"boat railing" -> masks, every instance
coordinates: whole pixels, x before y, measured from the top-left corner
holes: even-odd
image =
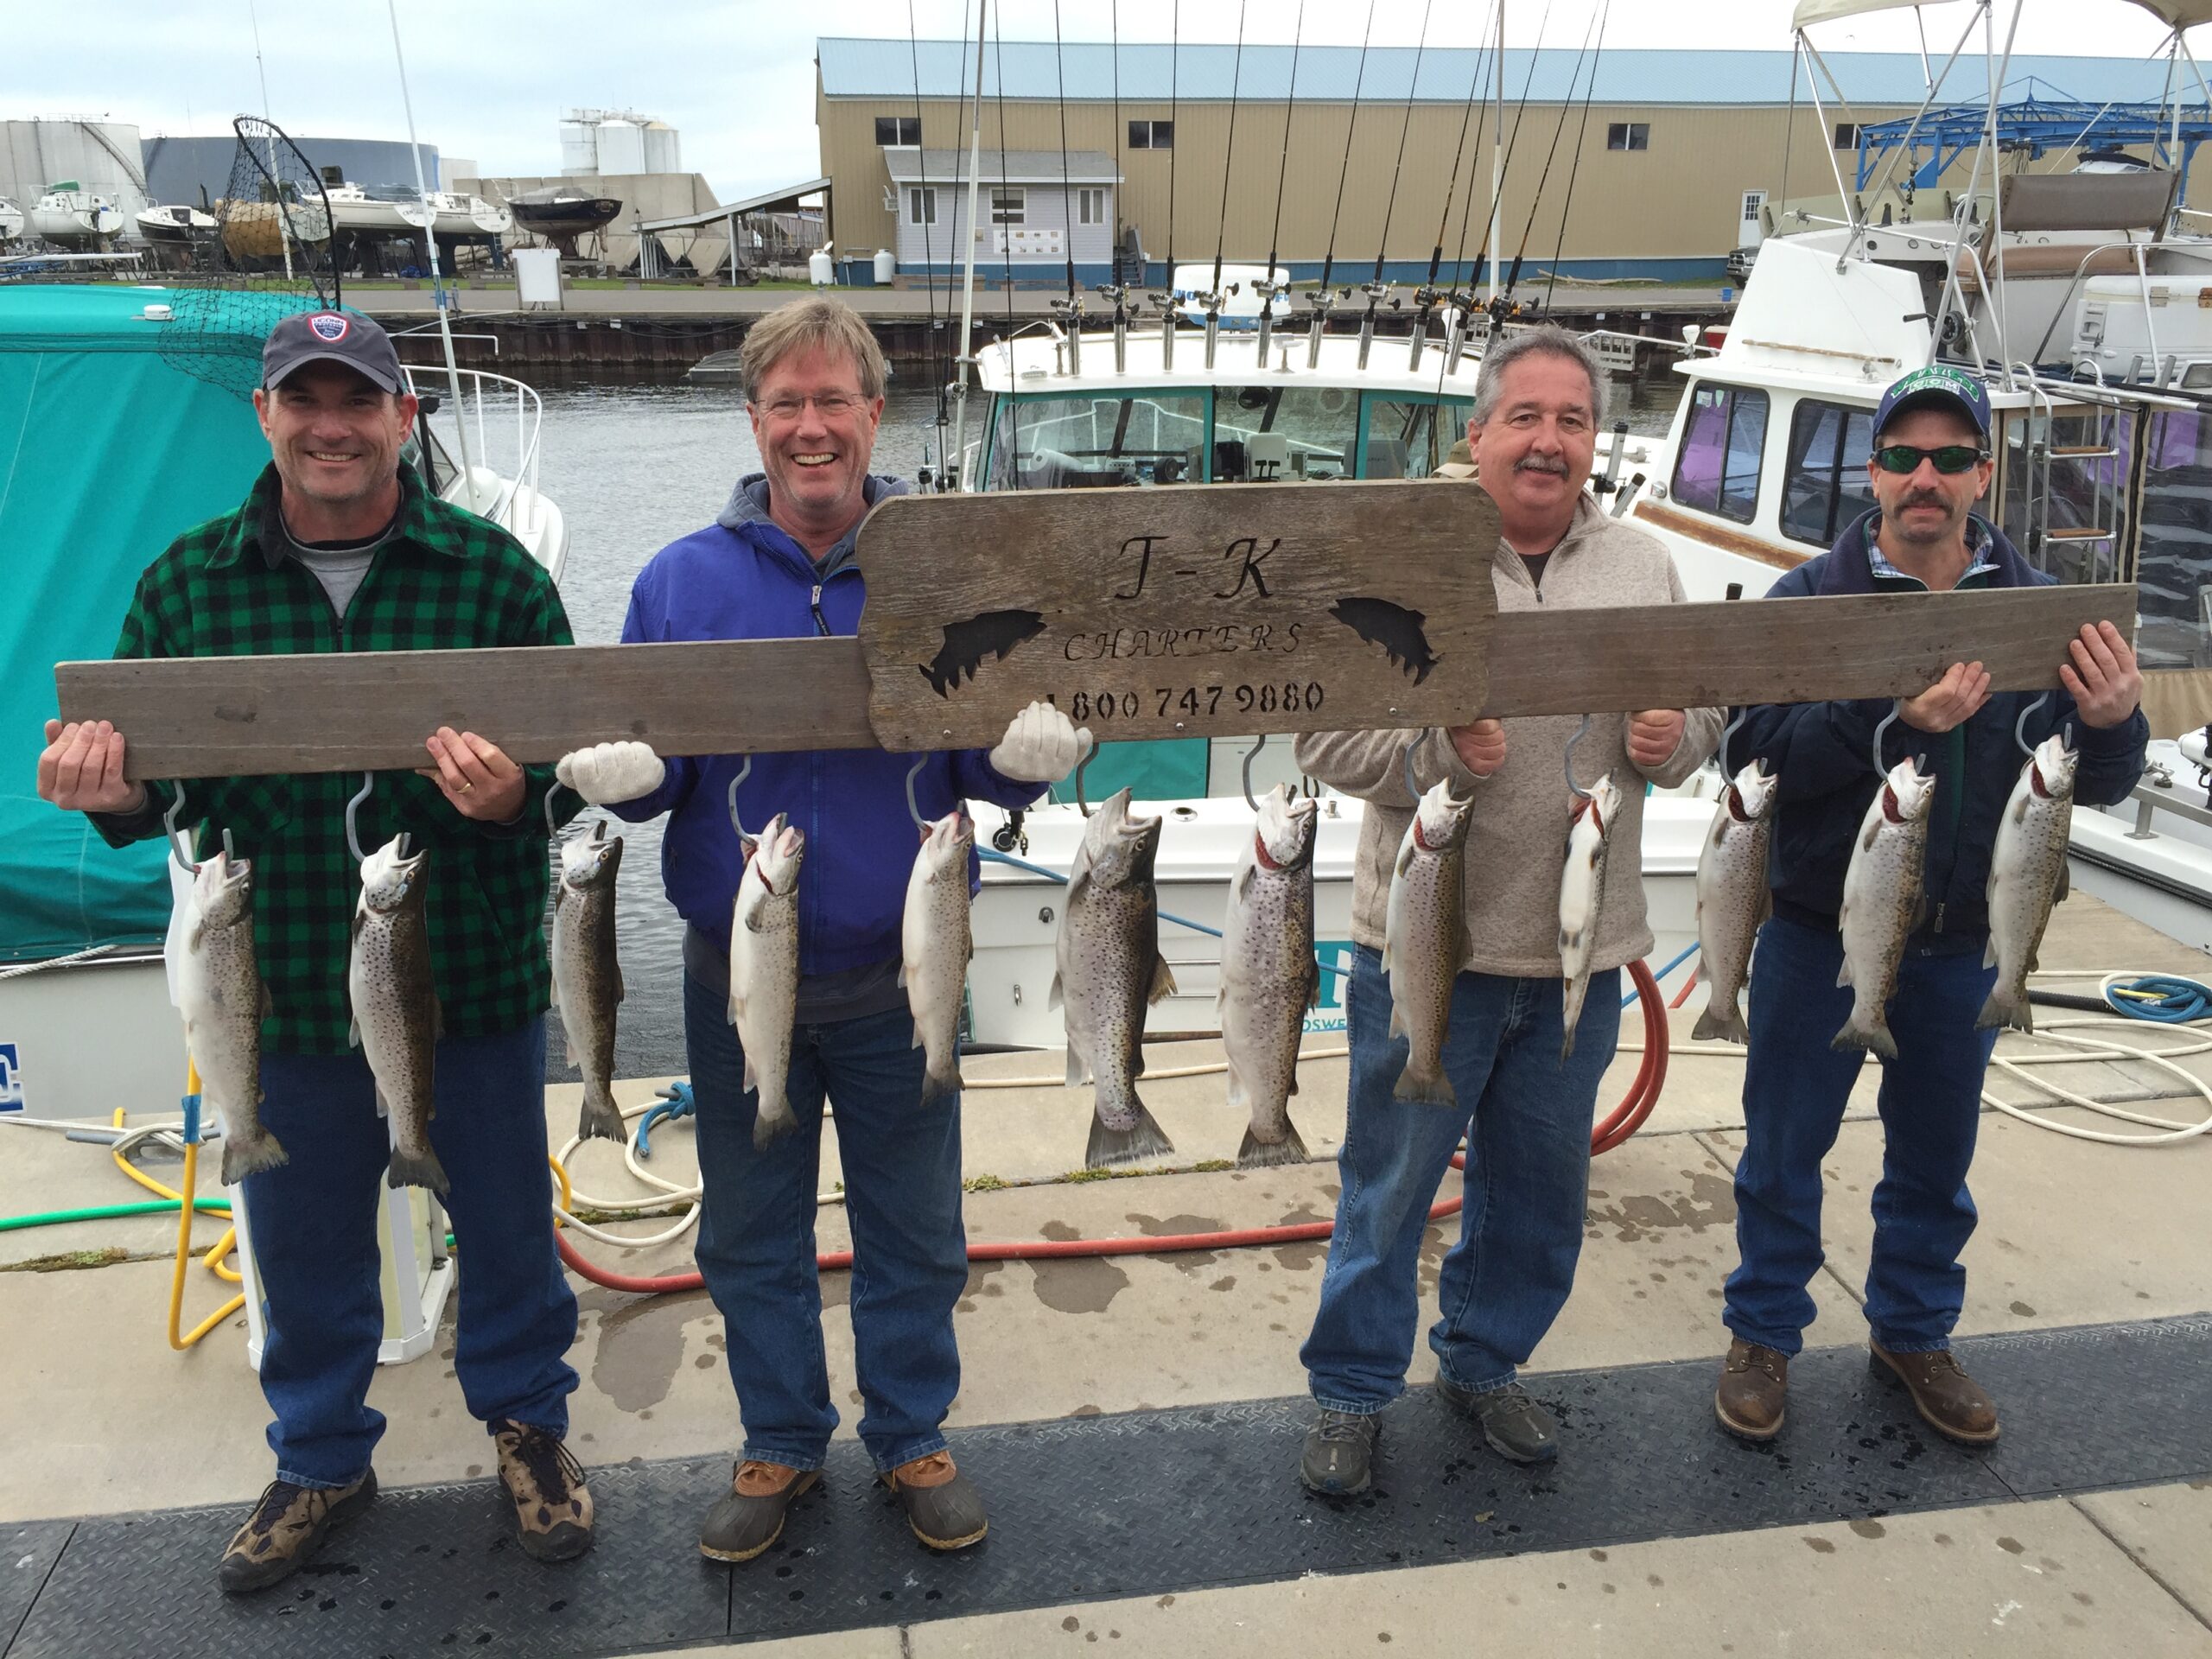
[[[487,502],[486,487],[474,477],[462,480],[461,503],[530,543],[543,526],[543,508],[539,490],[539,460],[543,405],[536,389],[519,380],[491,371],[410,364],[403,365],[412,391],[447,396],[450,391],[449,374],[459,375],[461,404],[456,408],[440,407],[472,441],[466,448],[474,464],[498,481]],[[452,461],[458,451],[426,420],[425,433]]]
[[[2100,244],[2087,249],[2031,359],[2040,363],[2060,320],[2071,315],[2071,305],[2092,262],[2101,254],[2124,248],[2131,252],[2145,312],[2150,361],[2154,377],[2160,355],[2158,346],[2156,311],[2149,285],[2146,255],[2152,250],[2171,257],[2212,264],[2212,251],[2196,249],[2179,244],[2130,238],[2121,241]]]
[[[2170,775],[2164,782],[2139,781],[2129,793],[2136,806],[2134,827],[2126,833],[2126,839],[2140,841],[2157,839],[2158,832],[2153,826],[2154,815],[2163,811],[2203,828],[2212,829],[2212,809],[2175,798]]]

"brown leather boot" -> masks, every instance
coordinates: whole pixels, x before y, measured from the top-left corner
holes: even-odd
[[[878,1477],[889,1487],[907,1515],[911,1529],[920,1541],[932,1549],[946,1551],[962,1548],[981,1541],[988,1530],[983,1504],[973,1484],[959,1473],[950,1452],[942,1450],[907,1462]]]
[[[1979,1446],[1996,1442],[2000,1433],[1996,1407],[1986,1393],[1969,1377],[1948,1350],[1895,1353],[1870,1339],[1872,1369],[1877,1376],[1902,1385],[1909,1393],[1921,1418],[1941,1434],[1958,1443]]]
[[[1774,1440],[1783,1425],[1786,1403],[1788,1357],[1777,1350],[1738,1338],[1732,1340],[1715,1395],[1715,1413],[1721,1426],[1729,1433],[1747,1441],[1762,1442]]]
[[[783,1534],[786,1512],[793,1500],[818,1481],[818,1470],[803,1471],[763,1460],[747,1459],[734,1468],[730,1492],[713,1508],[702,1526],[700,1546],[703,1556],[728,1562],[749,1561],[765,1553]]]

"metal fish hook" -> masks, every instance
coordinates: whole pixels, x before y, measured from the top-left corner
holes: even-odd
[[[1567,787],[1577,800],[1590,799],[1590,793],[1578,783],[1574,771],[1573,758],[1575,748],[1592,728],[1592,716],[1586,714],[1581,720],[1577,730],[1567,745],[1563,755],[1563,769]]]
[[[174,801],[163,815],[163,823],[173,861],[188,874],[197,875],[200,866],[184,855],[182,835],[177,822],[186,802],[182,781],[173,781],[172,785],[175,791]],[[225,836],[226,855],[229,850],[229,833],[226,830]]]
[[[364,773],[364,782],[359,791],[350,798],[346,810],[344,820],[347,847],[357,865],[366,860],[359,837],[357,818],[359,809],[366,801],[373,788],[375,774],[371,772]]]
[[[1749,704],[1738,710],[1726,725],[1720,739],[1718,753],[1719,767],[1725,779],[1732,778],[1733,772],[1730,764],[1729,748],[1734,736],[1744,724],[1748,716]]]
[[[1086,734],[1086,747],[1074,770],[1073,776],[1077,803],[1083,817],[1087,819],[1093,812],[1084,796],[1084,775],[1088,766],[1096,755],[1100,746],[1097,741]]]
[[[1251,776],[1252,765],[1258,753],[1264,748],[1268,741],[1268,734],[1262,733],[1250,750],[1247,752],[1243,760],[1242,774],[1243,794],[1249,808],[1256,815],[1261,810],[1254,794]]]
[[[752,841],[742,823],[737,804],[738,790],[749,775],[753,764],[753,757],[747,753],[729,783],[727,798],[728,816],[734,831],[742,844]]]
[[[2047,690],[2024,707],[2016,721],[2014,735],[2016,745],[2024,753],[2032,756],[2035,749],[2024,740],[2024,727],[2030,716],[2050,700],[2050,694]]]
[[[556,840],[559,839],[559,826],[556,823],[553,801],[555,793],[562,786],[557,781],[548,787],[543,798],[542,806],[547,833],[549,839]]]
[[[1419,741],[1418,736],[1407,743],[1402,751],[1401,772],[1402,782],[1408,794],[1417,808],[1423,797],[1423,793],[1416,781],[1413,766],[1413,753]]]
[[[1878,778],[1886,776],[1887,769],[1882,762],[1883,741],[1887,728],[1899,718],[1898,711],[1894,706],[1891,711],[1878,722],[1873,735],[1870,760]]]
[[[925,752],[918,757],[906,773],[905,782],[906,798],[911,817],[917,830],[926,838],[931,826],[918,810],[915,792],[916,780],[926,764],[930,756]]]

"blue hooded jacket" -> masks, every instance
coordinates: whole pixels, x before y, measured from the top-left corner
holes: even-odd
[[[1776,914],[1809,926],[1835,930],[1853,841],[1882,779],[1871,755],[1874,733],[1894,703],[1879,698],[1754,707],[1729,745],[1725,764],[1735,767],[1762,758],[1779,778],[1769,872]],[[1986,889],[1998,825],[2024,760],[2015,741],[2015,724],[2037,693],[1993,693],[1981,710],[1952,733],[1932,736],[1894,721],[1884,734],[1883,769],[1918,753],[1937,779],[1924,880],[1929,917],[1907,945],[1918,954],[1943,955],[1982,949],[1987,933]],[[2148,727],[2141,710],[2114,728],[2088,728],[2063,690],[2055,690],[2025,721],[2024,739],[2034,746],[2070,722],[2079,757],[2075,799],[2084,805],[2108,805],[2126,798],[2143,772]],[[1768,597],[1864,594],[1920,585],[1875,577],[1867,553],[1879,512],[1870,510],[1848,527],[1833,549],[1785,574],[1770,589]],[[1975,532],[1988,537],[1981,556],[1993,567],[1973,585],[2001,588],[2051,584],[2056,579],[2031,567],[1998,529],[1976,518]]]
[[[915,758],[873,749],[758,753],[736,798],[745,826],[755,833],[779,810],[807,836],[800,886],[800,970],[806,977],[847,973],[897,958],[906,891],[919,842],[907,810],[905,778]],[[766,474],[742,478],[716,524],[672,543],[654,556],[634,580],[623,641],[702,641],[855,634],[864,597],[863,580],[851,556],[858,527],[816,566],[802,547],[768,518]],[[743,858],[728,814],[728,791],[742,756],[668,757],[664,781],[654,793],[610,809],[632,823],[670,812],[662,852],[664,883],[672,906],[694,929],[726,942]],[[963,798],[1024,807],[1043,793],[1042,785],[1009,781],[989,766],[982,749],[931,753],[915,782],[915,800],[924,817],[941,817]],[[863,485],[868,505],[907,492],[902,480],[871,475]]]

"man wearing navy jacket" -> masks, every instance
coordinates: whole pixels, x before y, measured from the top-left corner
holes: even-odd
[[[1880,699],[1752,708],[1725,765],[1761,758],[1779,777],[1770,868],[1774,912],[1758,935],[1750,986],[1745,1145],[1734,1177],[1740,1264],[1726,1282],[1725,1322],[1734,1336],[1715,1396],[1719,1423],[1741,1439],[1770,1440],[1783,1426],[1787,1366],[1815,1311],[1806,1287],[1821,1266],[1821,1160],[1833,1145],[1864,1053],[1830,1046],[1853,996],[1836,982],[1842,959],[1838,916],[1856,832],[1887,768],[1918,754],[1936,779],[1924,874],[1927,919],[1909,938],[1888,1020],[1899,1052],[1884,1062],[1878,1106],[1886,1141],[1883,1176],[1872,1198],[1875,1231],[1864,1303],[1875,1371],[1904,1386],[1923,1421],[1955,1441],[1986,1445],[1999,1433],[1996,1406],[1948,1352],[1966,1284],[1959,1256],[1978,1219],[1966,1185],[1993,1033],[1975,1026],[1996,971],[1986,964],[1987,883],[1999,822],[2024,764],[2014,734],[2024,711],[2029,745],[2069,727],[2080,755],[2074,794],[2086,806],[2122,801],[2142,773],[2148,727],[2138,709],[2141,680],[2126,635],[2109,620],[2082,629],[2058,671],[2063,689],[2031,709],[2032,693],[1993,694],[1980,663],[1955,664],[1927,691],[1897,702],[1877,766],[1872,747],[1891,702]],[[1770,597],[2023,587],[2051,582],[1972,509],[1991,483],[1989,400],[1978,379],[1937,365],[1907,375],[1890,387],[1876,411],[1869,474],[1877,505],[1848,527],[1834,548],[1781,577]]]
[[[728,1359],[747,1436],[730,1490],[704,1521],[700,1549],[711,1559],[741,1562],[765,1553],[782,1533],[787,1506],[817,1478],[838,1414],[829,1396],[815,1258],[821,1121],[825,1095],[833,1101],[855,1262],[849,1306],[863,1408],[859,1434],[925,1545],[950,1550],[980,1541],[987,1529],[982,1501],[949,1454],[940,1426],[959,1384],[953,1308],[966,1283],[958,1095],[923,1104],[924,1060],[899,976],[903,901],[918,844],[905,796],[910,757],[869,750],[756,754],[735,798],[748,827],[783,812],[806,836],[799,891],[801,978],[787,1090],[799,1130],[754,1148],[755,1094],[743,1087],[744,1056],[728,1015],[731,910],[744,862],[727,802],[741,756],[660,760],[642,744],[622,742],[565,756],[558,772],[582,795],[634,822],[670,812],[662,858],[667,894],[685,921],[685,1022],[704,1194],[696,1260],[726,1324]],[[825,296],[795,301],[752,327],[741,351],[748,405],[764,471],[741,480],[716,524],[664,548],[635,579],[625,642],[761,639],[855,633],[864,595],[853,545],[870,506],[906,486],[867,471],[884,404],[885,363],[870,331],[848,307]],[[1020,808],[1073,768],[1078,737],[1057,709],[1033,703],[995,749],[931,754],[913,785],[919,812],[940,817],[965,798]]]

